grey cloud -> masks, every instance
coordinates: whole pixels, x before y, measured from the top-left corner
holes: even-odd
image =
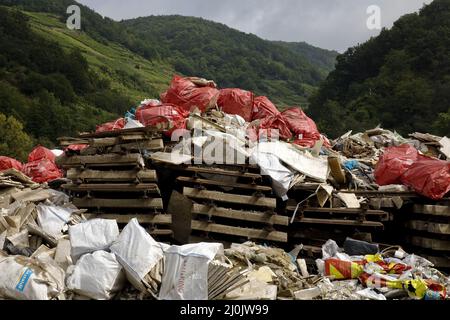
[[[138,0],[77,0],[92,8],[101,14],[117,20],[126,19],[142,16],[176,14],[200,17],[219,22],[242,31],[255,34],[265,39],[291,41],[303,41],[319,47],[342,51],[349,47],[365,41],[371,37],[377,35],[378,31],[368,30],[366,26],[367,15],[366,10],[369,5],[378,5],[381,9],[381,21],[383,26],[391,27],[394,21],[404,14],[416,11],[432,0],[284,0]]]

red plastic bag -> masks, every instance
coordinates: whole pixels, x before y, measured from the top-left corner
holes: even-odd
[[[48,149],[42,146],[36,146],[31,152],[28,157],[28,162],[32,162],[37,161],[44,159],[51,160],[49,161],[54,162],[56,157],[51,150]]]
[[[434,200],[441,200],[450,190],[450,162],[426,157],[421,155],[418,160],[413,163],[404,173],[401,177],[401,182],[405,185],[411,187],[416,192]]]
[[[277,108],[267,97],[263,96],[259,96],[254,99],[253,107],[252,112],[252,120],[263,119],[264,119],[268,117],[277,115],[280,113]]]
[[[239,89],[221,89],[217,101],[217,105],[221,108],[223,112],[230,114],[234,114],[239,115],[243,118],[249,123],[252,119],[252,112],[254,101],[254,95],[252,92]]]
[[[283,118],[288,125],[288,126],[295,136],[295,140],[294,143],[304,147],[308,147],[312,148],[319,139],[320,141],[321,135],[314,121],[310,118],[299,108],[294,107],[284,111],[282,114]],[[326,145],[330,143],[326,140],[324,140]]]
[[[34,182],[38,183],[42,183],[54,180],[63,177],[62,172],[57,168],[56,164],[48,159],[43,159],[36,161],[30,162],[23,166],[22,172],[26,175],[30,177]]]
[[[185,111],[181,108],[175,105],[169,104],[164,104],[160,106],[147,106],[139,107],[136,112],[136,116],[137,120],[141,122],[145,126],[155,126],[158,124],[166,124],[169,129],[163,132],[170,137],[173,132],[178,129],[186,129],[186,123],[189,113]]]
[[[419,158],[419,153],[413,146],[406,144],[400,146],[396,147],[390,147],[385,150],[384,154],[380,157],[375,169],[374,173],[377,184],[381,186],[385,185],[396,184],[401,184],[401,177],[415,161]]]
[[[255,141],[259,138],[260,140],[269,139],[267,140],[277,137],[281,140],[288,140],[292,138],[292,134],[280,113],[274,116],[270,116],[264,119],[257,121],[253,124],[249,126],[247,130],[247,134],[251,141]]]
[[[0,171],[8,170],[9,169],[15,169],[21,171],[23,166],[22,163],[15,159],[8,157],[4,156],[0,156]]]
[[[125,120],[124,118],[120,118],[116,120],[115,121],[109,122],[99,125],[97,125],[96,129],[96,133],[107,132],[111,131],[120,130],[124,128],[125,124]]]
[[[162,93],[160,97],[162,102],[165,104],[173,104],[178,106],[189,112],[196,107],[197,107],[203,112],[214,103],[219,94],[219,90],[217,90],[214,82],[198,78],[185,78],[178,76],[174,76],[169,88],[166,92]]]

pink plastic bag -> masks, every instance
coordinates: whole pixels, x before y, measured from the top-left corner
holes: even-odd
[[[264,119],[268,117],[277,115],[280,113],[277,108],[267,97],[263,96],[259,96],[254,99],[253,107],[252,112],[252,120],[263,119]]]
[[[34,182],[38,183],[42,183],[54,180],[63,177],[62,173],[57,167],[55,163],[47,159],[41,159],[41,160],[30,162],[23,166],[22,172],[26,175],[30,177]]]
[[[295,139],[294,143],[304,147],[308,147],[312,148],[315,144],[322,137],[314,121],[310,118],[299,108],[294,107],[284,111],[282,114],[283,118],[294,135]],[[324,140],[326,146],[327,144],[327,140]]]
[[[32,162],[37,161],[44,159],[51,160],[49,161],[54,162],[56,157],[51,150],[48,149],[42,146],[36,146],[31,152],[28,157],[28,162]]]
[[[111,131],[120,130],[124,128],[125,124],[125,119],[121,118],[118,119],[114,121],[105,123],[97,126],[96,129],[96,133],[107,132]]]
[[[186,124],[189,113],[185,111],[181,108],[175,105],[169,104],[165,104],[158,106],[143,106],[138,108],[136,112],[136,116],[137,120],[141,122],[145,126],[155,126],[158,124],[165,124],[167,130],[163,130],[165,134],[170,137],[173,132],[178,129],[186,129]]]
[[[21,171],[23,166],[22,163],[15,159],[8,157],[4,156],[0,156],[0,171],[2,171],[10,169],[15,169],[19,171]]]

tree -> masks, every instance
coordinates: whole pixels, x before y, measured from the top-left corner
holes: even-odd
[[[8,117],[1,113],[0,114],[0,155],[12,157],[22,161],[26,161],[29,152],[33,144],[32,140],[23,130],[23,125],[17,119],[12,116]]]

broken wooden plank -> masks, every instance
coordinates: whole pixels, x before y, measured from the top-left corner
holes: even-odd
[[[251,173],[238,171],[226,170],[218,168],[210,168],[198,167],[188,166],[190,167],[182,168],[182,170],[190,172],[200,173],[204,173],[216,175],[222,175],[239,177],[244,178],[256,179],[260,179],[263,177],[259,174],[257,174]]]
[[[450,234],[450,224],[440,223],[431,222],[416,220],[411,220],[406,223],[406,227],[413,230],[429,232],[430,233],[443,234],[447,235]]]
[[[115,137],[125,135],[142,134],[143,136],[148,138],[161,136],[161,134],[157,132],[158,131],[154,128],[149,126],[150,127],[145,127],[125,129],[111,131],[94,133],[83,133],[79,135],[79,138],[85,139],[86,138],[94,138]]]
[[[167,213],[172,215],[172,229],[174,233],[174,239],[181,243],[189,243],[189,237],[191,233],[191,222],[192,216],[191,212],[192,206],[192,201],[180,193],[173,189],[167,209]]]
[[[96,191],[113,192],[142,192],[144,191],[148,193],[159,193],[159,189],[157,184],[152,184],[154,183],[148,184],[143,183],[137,184],[129,183],[127,184],[123,183],[111,184],[106,183],[102,184],[65,184],[61,186],[66,190],[78,192]]]
[[[149,208],[162,209],[163,207],[162,198],[134,199],[112,199],[90,198],[74,198],[72,202],[76,207],[81,208]]]
[[[123,224],[127,223],[134,218],[137,218],[140,224],[153,224],[170,225],[172,222],[172,216],[169,214],[82,214],[88,219],[108,219],[115,220],[119,223]]]
[[[276,198],[259,197],[255,196],[250,196],[231,194],[221,192],[205,190],[200,190],[192,188],[184,187],[183,192],[184,195],[190,198],[196,199],[207,200],[211,200],[225,203],[229,203],[240,204],[271,208],[276,208]]]
[[[269,241],[287,242],[288,238],[286,233],[278,231],[268,231],[260,229],[243,228],[211,223],[201,221],[193,220],[191,223],[192,230],[202,231],[222,234],[236,236],[246,237],[250,239],[261,239]]]
[[[219,181],[203,179],[198,178],[184,177],[182,176],[177,178],[178,181],[188,183],[193,183],[201,185],[219,186],[224,187],[230,187],[240,189],[245,189],[255,191],[268,192],[272,192],[272,188],[269,186],[264,186],[253,184],[230,183],[225,181]]]
[[[74,168],[72,168],[67,171],[67,178],[72,180],[76,180],[78,179],[87,181],[118,182],[134,181],[151,182],[157,182],[157,175],[155,170],[150,170],[146,169],[138,170],[116,171],[106,171],[87,169],[83,170]]]
[[[430,205],[420,205],[416,204],[413,208],[413,213],[424,214],[424,215],[443,216],[450,217],[450,206]]]
[[[70,157],[65,156],[57,158],[57,164],[66,167],[74,166],[93,165],[107,165],[111,166],[126,165],[137,165],[144,166],[144,160],[141,154],[135,153],[137,154],[128,154],[122,155],[116,154],[90,155],[85,156],[77,155]]]
[[[123,151],[130,152],[140,152],[144,150],[152,151],[156,151],[161,150],[164,148],[164,144],[162,139],[156,139],[152,140],[146,140],[127,143],[114,145],[111,149],[110,152],[114,153],[125,152]]]
[[[56,247],[58,243],[58,240],[53,236],[44,231],[42,228],[34,224],[30,224],[30,223],[26,226],[28,230],[28,231],[30,234],[38,236],[45,240],[45,242],[51,246],[52,247]]]
[[[192,209],[192,213],[195,214],[206,215],[210,216],[226,218],[236,220],[256,222],[279,225],[288,226],[289,222],[289,218],[285,216],[276,215],[268,213],[237,210],[229,209],[198,204],[194,204]]]
[[[368,221],[347,220],[343,219],[329,219],[307,218],[303,218],[299,217],[295,219],[295,223],[306,224],[314,224],[331,225],[352,226],[365,227],[384,228],[384,224],[380,222]]]

